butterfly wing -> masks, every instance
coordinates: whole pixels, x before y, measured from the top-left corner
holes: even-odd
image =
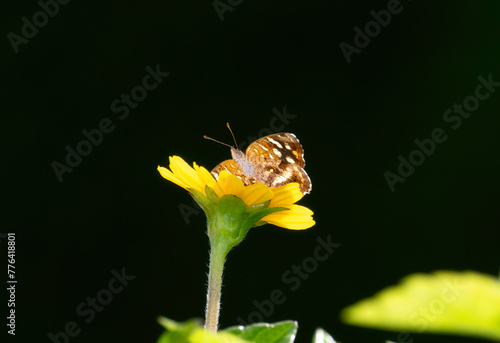
[[[306,194],[310,192],[312,188],[312,184],[307,174],[304,169],[305,164],[303,148],[296,136],[290,133],[277,133],[260,138],[249,145],[246,151],[246,158],[256,169],[255,177],[258,182],[263,182],[269,187],[277,187],[291,182],[295,182],[299,183],[302,193]]]
[[[212,169],[211,174],[218,182],[218,178],[220,171],[225,170],[241,179],[244,183],[245,185],[249,185],[255,183],[255,179],[254,178],[250,178],[246,175],[243,172],[236,162],[232,159],[228,159],[220,163],[215,167]]]
[[[211,170],[211,174],[218,182],[218,177],[219,173],[223,170],[225,170],[232,174],[235,174],[239,169],[238,165],[233,159],[230,159],[223,161]]]
[[[266,166],[268,173],[264,173],[265,183],[270,187],[278,187],[289,183],[294,182],[298,183],[301,191],[304,195],[310,193],[312,186],[311,180],[306,172],[303,168],[296,164],[290,163],[285,161],[280,163],[278,167],[273,165],[273,166]]]
[[[249,162],[254,163],[272,161],[278,163],[280,161],[284,161],[298,165],[303,168],[305,166],[304,153],[302,146],[296,136],[291,133],[277,133],[260,138],[249,145],[246,151],[246,157]]]

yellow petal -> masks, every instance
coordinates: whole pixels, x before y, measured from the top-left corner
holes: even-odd
[[[216,182],[216,181],[213,177],[208,170],[203,167],[198,166],[194,161],[193,165],[195,170],[200,178],[203,182],[203,183],[212,188]]]
[[[243,200],[244,190],[245,186],[241,180],[232,174],[224,170],[219,173],[219,179],[213,188],[217,195],[221,197],[226,194],[230,194],[234,195]]]
[[[266,216],[261,220],[271,224],[293,230],[301,230],[309,228],[315,225],[315,222],[312,218],[313,211],[306,207],[299,205],[292,205],[289,210],[276,212]]]
[[[171,171],[164,167],[158,166],[157,170],[160,172],[161,176],[170,181],[174,183],[183,188],[187,189],[188,187],[185,183],[178,179]]]
[[[258,183],[245,187],[243,197],[244,202],[248,206],[252,206],[256,205],[261,204],[273,198],[273,193],[265,184],[261,183]]]
[[[177,178],[184,184],[189,188],[193,188],[205,194],[205,185],[198,175],[198,173],[191,167],[181,158],[178,156],[170,156],[170,169]]]
[[[299,184],[295,182],[293,182],[282,186],[271,189],[274,195],[273,199],[271,200],[270,207],[283,207],[288,208],[303,197]]]

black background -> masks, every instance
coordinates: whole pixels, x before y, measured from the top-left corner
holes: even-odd
[[[23,16],[31,18],[41,7],[34,1],[23,1],[2,10],[1,135],[2,233],[15,232],[17,239],[17,341],[50,342],[46,334],[61,332],[68,321],[76,321],[82,332],[70,342],[155,342],[162,330],[155,320],[159,314],[179,321],[204,315],[208,250],[204,214],[192,215],[187,224],[177,206],[192,203],[188,193],[160,177],[156,165],[168,166],[168,156],[176,155],[209,168],[230,156],[227,148],[202,139],[203,134],[231,143],[225,123],[230,122],[239,142],[269,130],[275,109],[296,115],[282,130],[295,133],[303,145],[313,191],[300,202],[314,211],[317,225],[307,231],[290,231],[268,225],[251,230],[244,242],[230,253],[225,269],[220,327],[235,325],[239,316],[246,318],[255,308],[253,301],[267,300],[272,289],[281,289],[288,299],[264,319],[271,322],[294,318],[300,325],[296,342],[309,342],[316,327],[322,327],[343,343],[397,341],[397,333],[348,326],[339,321],[340,310],[411,273],[448,269],[498,273],[499,182],[498,143],[500,92],[499,87],[455,130],[442,120],[444,111],[474,93],[480,75],[500,82],[498,5],[402,0],[403,10],[348,63],[339,48],[341,42],[353,44],[354,28],[373,20],[370,11],[387,8],[387,1],[244,1],[219,17],[211,1],[123,1],[85,2],[76,0],[60,6],[59,12],[15,53],[6,34],[21,34]],[[443,128],[448,138],[392,193],[384,177],[385,171],[397,172],[399,154],[407,157],[416,147],[414,139],[428,139],[435,128]],[[55,161],[65,164],[66,146],[75,147],[84,137],[80,131],[95,129],[103,118],[109,118],[116,128],[59,182],[51,164]],[[123,269],[137,277],[88,324],[75,311],[78,305],[107,286],[113,269]],[[146,66],[155,67],[170,73],[123,121],[109,108],[113,101],[142,83]],[[281,275],[313,254],[318,237],[329,237],[342,245],[292,292]],[[414,341],[439,342],[472,342],[476,339],[414,334]],[[2,297],[2,319],[7,315],[6,292]],[[6,240],[2,238],[3,264],[6,269]]]

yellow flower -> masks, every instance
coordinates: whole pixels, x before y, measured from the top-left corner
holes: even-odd
[[[164,167],[158,166],[158,170],[162,176],[166,179],[189,191],[193,189],[207,196],[206,191],[206,186],[210,187],[220,199],[224,195],[230,194],[239,198],[249,207],[265,203],[270,200],[269,208],[276,207],[280,207],[287,208],[287,210],[272,213],[262,218],[261,221],[285,228],[295,230],[300,230],[312,227],[316,223],[312,218],[313,212],[306,207],[294,204],[303,197],[303,195],[297,183],[291,183],[275,188],[270,188],[260,182],[246,187],[240,179],[226,171],[222,171],[219,175],[219,181],[215,180],[207,169],[198,165],[193,162],[193,167],[189,166],[180,156],[170,156],[170,170]]]

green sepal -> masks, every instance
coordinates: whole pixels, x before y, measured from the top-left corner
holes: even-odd
[[[259,221],[253,225],[253,227],[257,227],[262,226],[268,223],[264,221]]]
[[[211,187],[205,186],[206,197],[202,192],[192,188],[188,189],[191,195],[203,210],[207,216],[208,226],[208,233],[211,244],[222,245],[227,252],[242,241],[248,232],[252,227],[264,225],[266,223],[260,220],[269,214],[288,209],[281,207],[275,207],[269,208],[270,200],[258,205],[248,206],[239,198],[233,195],[227,194],[219,198]]]
[[[256,206],[249,207],[239,198],[233,195],[224,195],[219,200],[217,206],[213,206],[213,211],[209,214],[207,214],[209,227],[209,237],[213,245],[217,239],[217,245],[221,244],[225,245],[228,251],[242,241],[250,229],[264,217],[275,212],[286,210],[286,208],[278,207],[272,208],[268,208],[270,201],[264,203]]]
[[[257,205],[252,206],[247,208],[246,212],[249,213],[253,213],[260,210],[268,208],[270,203],[270,200],[269,200],[265,202]]]
[[[237,243],[233,241],[238,237],[242,220],[245,216],[246,206],[242,200],[233,195],[224,195],[219,199],[219,203],[216,210],[209,219],[209,230],[211,235],[217,233],[218,238],[229,243],[231,249]]]
[[[212,203],[204,194],[197,190],[192,188],[188,188],[188,190],[190,194],[197,203],[203,210],[206,214],[208,217],[211,212],[213,207]]]
[[[205,191],[207,195],[207,197],[214,205],[218,205],[219,199],[219,198],[213,189],[208,186],[205,186]]]
[[[260,220],[266,216],[273,213],[285,210],[287,210],[286,208],[280,207],[275,207],[271,208],[267,208],[256,211],[252,213],[244,220],[240,233],[240,242],[248,232],[250,228],[254,227],[257,223],[261,222]],[[262,223],[258,226],[263,225]]]

